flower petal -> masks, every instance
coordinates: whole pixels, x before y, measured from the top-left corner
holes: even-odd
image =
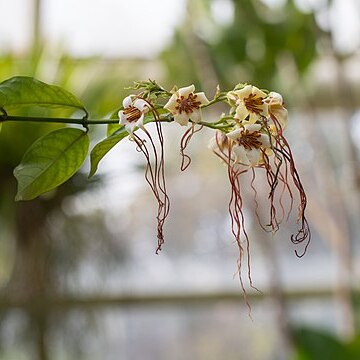
[[[256,132],[254,131],[259,131],[261,129],[261,125],[259,124],[250,123],[245,125],[244,126],[245,130],[247,130],[251,133]]]
[[[234,146],[232,150],[235,156],[235,160],[237,163],[241,163],[245,165],[249,165],[250,164],[249,160],[247,156],[247,152],[243,146]]]
[[[144,113],[142,113],[142,114],[138,120],[136,122],[136,126],[140,128],[144,128],[143,122],[144,120]]]
[[[184,112],[180,113],[182,114],[175,114],[174,116],[174,120],[178,123],[183,126],[186,126],[188,124],[189,120],[189,115]]]
[[[268,111],[269,107],[267,103],[262,103],[264,104],[258,107],[262,109],[261,114],[261,115],[266,116],[268,116]]]
[[[235,118],[239,120],[239,121],[243,121],[248,116],[249,112],[245,106],[244,103],[241,102],[237,107],[236,109],[236,113]]]
[[[267,97],[267,94],[261,90],[254,86],[252,86],[252,94],[255,94],[257,98],[258,97],[265,98]]]
[[[196,123],[199,123],[201,120],[201,113],[200,109],[194,109],[192,113],[189,115],[191,120]]]
[[[125,97],[123,101],[123,107],[126,108],[132,105],[132,99],[130,94],[129,96]]]
[[[209,101],[206,96],[204,92],[199,92],[195,94],[198,97],[195,99],[201,103],[201,105],[205,105],[209,103]]]
[[[249,123],[253,124],[257,122],[256,121],[260,118],[259,115],[253,112],[248,113],[250,114],[249,119]]]
[[[235,92],[239,99],[243,100],[243,99],[248,97],[252,92],[252,85],[246,85],[243,89],[239,90],[236,90]]]
[[[274,102],[278,103],[282,105],[283,103],[283,99],[282,95],[276,92],[270,92],[268,96],[268,98],[270,101],[271,102],[269,103]]]
[[[260,158],[260,154],[261,154],[259,149],[253,148],[249,150],[247,150],[246,155],[248,159],[248,160],[252,166],[254,166],[258,165]]]
[[[278,121],[283,131],[285,129],[288,123],[288,113],[287,109],[282,106],[277,104],[278,105],[270,105],[269,110],[270,114],[275,117]]]
[[[177,101],[178,97],[176,94],[173,94],[168,101],[164,106],[164,109],[168,110],[173,114],[177,113],[177,110],[175,108],[177,104],[176,99]]]
[[[229,101],[232,101],[237,102],[235,101],[239,98],[238,97],[235,91],[229,91],[226,95],[226,96]]]
[[[271,147],[270,139],[268,134],[261,134],[260,136],[260,140],[262,144],[263,147],[267,148]]]
[[[134,131],[134,127],[135,129],[136,124],[134,121],[133,123],[129,123],[125,124],[125,128],[128,133],[132,134]]]
[[[233,140],[237,140],[240,136],[242,131],[243,130],[239,128],[237,129],[236,129],[226,134],[227,137]]]
[[[178,91],[179,96],[182,97],[180,96],[188,97],[191,92],[192,94],[195,90],[195,86],[193,84],[187,87],[180,88]]]
[[[134,108],[135,107],[143,113],[144,112],[148,112],[149,110],[149,106],[147,102],[145,100],[141,99],[136,99],[133,104]]]
[[[118,113],[119,119],[120,121],[118,122],[122,125],[126,125],[124,124],[128,123],[127,118],[127,116],[125,115],[123,110],[120,110]]]

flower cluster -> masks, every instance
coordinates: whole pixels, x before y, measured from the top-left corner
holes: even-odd
[[[272,92],[268,94],[254,86],[250,85],[246,85],[240,89],[231,91],[226,94],[227,100],[232,108],[230,112],[234,125],[231,131],[226,133],[228,140],[227,144],[228,150],[231,149],[231,154],[229,157],[224,152],[223,146],[213,139],[210,144],[211,148],[221,157],[227,159],[224,161],[239,165],[238,168],[247,168],[260,166],[264,164],[264,158],[273,154],[272,149],[276,140],[277,135],[283,131],[287,125],[288,119],[288,114],[283,102],[282,96],[278,93]]]
[[[247,180],[242,175],[249,172],[251,176],[250,188],[254,191],[256,207],[256,215],[260,222],[255,177],[257,170],[265,172],[265,183],[269,189],[267,198],[269,222],[263,228],[273,233],[277,231],[282,221],[288,218],[293,209],[293,205],[298,199],[298,216],[299,230],[290,238],[295,245],[305,241],[305,251],[297,256],[302,256],[305,252],[310,240],[310,231],[305,215],[307,199],[296,168],[291,149],[283,133],[288,124],[288,112],[284,104],[283,98],[278,92],[268,92],[247,84],[239,84],[231,91],[221,92],[218,88],[214,97],[210,102],[203,92],[195,92],[195,85],[167,91],[153,81],[137,83],[136,89],[143,89],[142,93],[126,97],[123,102],[123,106],[119,113],[119,123],[123,125],[144,155],[147,161],[145,176],[158,202],[158,251],[164,241],[162,228],[169,211],[169,200],[166,190],[164,164],[162,122],[175,122],[187,128],[180,142],[180,153],[182,157],[181,169],[184,170],[189,166],[191,159],[184,151],[193,135],[205,126],[216,131],[210,142],[210,147],[226,166],[231,190],[231,195],[228,208],[231,219],[231,229],[239,248],[239,274],[242,286],[245,291],[241,277],[241,268],[245,254],[247,263],[250,269],[249,238],[245,228],[243,193],[243,182]],[[229,109],[228,114],[222,114],[216,122],[205,122],[202,117],[202,109],[220,102],[227,104]],[[158,151],[154,140],[143,124],[154,121],[157,131],[157,141],[160,147]],[[150,146],[146,146],[146,140],[135,132],[140,128],[150,141]],[[287,216],[283,199],[287,193],[290,202]],[[249,269],[248,274],[251,287],[252,283]],[[155,157],[153,162],[150,153]]]

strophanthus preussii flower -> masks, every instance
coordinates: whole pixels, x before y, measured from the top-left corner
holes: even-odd
[[[229,146],[229,142],[231,141],[226,135],[224,132],[217,130],[214,136],[210,139],[208,144],[208,148],[214,151],[220,150],[219,151],[224,154],[227,153]]]
[[[267,152],[271,148],[271,144],[269,134],[260,132],[262,125],[258,124],[251,124],[249,123],[226,134],[228,138],[233,141],[232,148],[232,152],[235,157],[235,162],[247,166],[256,166],[260,164],[262,160],[262,156],[263,152]]]
[[[127,131],[132,134],[135,127],[142,128],[143,126],[143,122],[145,114],[150,110],[149,105],[145,100],[136,97],[136,95],[130,95],[123,99],[123,109],[118,112],[119,119],[119,123],[124,126]]]
[[[277,129],[280,125],[282,132],[287,127],[288,121],[288,112],[286,108],[284,107],[284,103],[282,95],[276,92],[270,92],[268,96],[265,100],[265,101],[268,105],[268,110],[270,118],[274,121],[274,117],[276,122],[278,122],[277,127]]]
[[[261,116],[266,117],[268,114],[268,104],[264,100],[267,96],[267,94],[256,87],[251,85],[247,85],[242,88],[243,89],[231,91],[227,94],[228,99],[235,102],[236,110],[235,118],[240,122],[244,121],[248,118],[248,123],[255,123]]]
[[[176,122],[183,126],[187,125],[190,119],[195,123],[199,123],[201,120],[201,106],[210,103],[206,96],[203,92],[194,93],[195,89],[195,85],[189,85],[191,86],[180,88],[174,93],[173,93],[168,102],[164,105],[164,109],[170,111],[173,115]]]

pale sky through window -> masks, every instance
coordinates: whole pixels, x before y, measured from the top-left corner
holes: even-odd
[[[164,43],[170,40],[173,33],[174,28],[182,18],[184,1],[144,0],[61,0],[46,0],[44,4],[44,25],[48,32],[49,38],[61,38],[72,53],[76,55],[102,54],[106,56],[116,56],[131,55],[150,56],[155,54],[163,47]]]
[[[171,38],[173,31],[185,14],[185,8],[186,0],[43,0],[42,27],[45,38],[51,46],[60,47],[74,56],[89,56],[98,55],[106,57],[120,57],[124,56],[137,57],[151,57],[157,54]],[[33,0],[0,0],[0,11],[2,18],[0,25],[0,53],[10,50],[19,53],[26,51],[32,34],[31,27]],[[321,14],[317,17],[322,24],[330,23],[332,28],[336,30],[335,37],[335,43],[338,49],[345,52],[350,52],[357,49],[360,44],[360,0],[334,0],[330,14]],[[323,0],[296,0],[302,10],[308,11],[321,8]],[[261,0],[275,6],[281,6],[284,0]],[[216,6],[227,5],[228,1],[215,1]],[[225,7],[224,11],[232,8]]]
[[[162,0],[60,0],[43,0],[42,13],[42,26],[45,39],[52,45],[60,45],[72,54],[76,56],[102,55],[106,57],[121,56],[153,56],[161,50],[166,42],[170,40],[174,29],[183,18],[185,1],[181,0],[166,1]],[[18,52],[24,51],[31,38],[32,0],[0,0],[0,11],[2,18],[0,25],[0,51],[11,50]]]

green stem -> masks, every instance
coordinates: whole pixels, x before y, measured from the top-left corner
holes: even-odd
[[[210,106],[219,102],[221,102],[227,98],[223,95],[221,95],[216,97],[213,100],[209,101],[210,102],[206,104],[201,106],[201,108],[205,108]]]
[[[10,116],[0,115],[0,123],[5,122],[11,121],[16,122],[30,122],[53,123],[61,123],[85,125],[108,124],[115,124],[119,123],[119,120],[115,119],[89,120],[91,119],[60,118],[35,117],[21,116]]]
[[[97,119],[90,120],[92,119],[64,118],[42,117],[16,116],[4,115],[0,115],[0,124],[4,122],[30,122],[51,123],[78,124],[84,126],[93,125],[97,125],[116,124],[120,123],[118,119],[103,119],[95,120]],[[205,122],[200,122],[199,124],[212,129],[219,130],[225,130],[230,126],[218,124],[219,122],[215,123]],[[160,115],[160,122],[171,122],[175,119],[169,114]],[[151,120],[144,123],[155,121]]]
[[[231,126],[227,125],[218,125],[215,123],[203,122],[198,123],[206,127],[217,130],[225,130],[229,128]]]

